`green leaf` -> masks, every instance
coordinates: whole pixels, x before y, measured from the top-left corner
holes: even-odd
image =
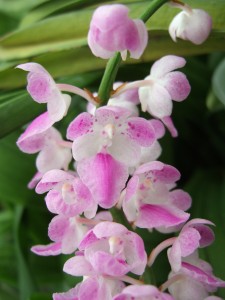
[[[25,203],[34,197],[34,192],[26,188],[25,188],[33,176],[35,172],[34,161],[34,157],[23,153],[16,147],[16,142],[21,132],[18,131],[0,140],[0,170],[1,168],[0,177],[0,188],[1,192],[0,197],[0,202],[5,203]]]
[[[225,67],[225,59],[223,59],[221,63],[218,66],[215,71],[213,75],[212,84],[213,90],[216,96],[221,102],[224,106],[225,104]]]
[[[30,121],[35,117],[40,114],[46,109],[44,105],[40,105],[33,101],[32,99],[26,91],[15,92],[3,95],[0,99],[0,121],[1,125],[0,134],[0,138],[6,135]]]
[[[49,1],[40,5],[36,7],[25,16],[22,21],[20,25],[21,28],[38,21],[50,15],[57,13],[59,13],[66,10],[69,11],[86,7],[95,4],[103,2],[100,0],[88,0],[90,1],[82,0],[65,0],[63,1],[59,0],[55,0],[53,1]]]
[[[39,55],[47,52],[67,50],[87,45],[86,38],[93,9],[81,9],[83,10],[65,14],[54,17],[51,17],[36,23],[26,28],[18,30],[4,38],[0,44],[0,54],[1,60],[7,60],[27,58],[35,55]],[[223,0],[218,0],[215,10],[214,0],[210,0],[203,4],[201,0],[196,1],[188,1],[190,4],[200,8],[202,7],[212,15],[215,32],[211,35],[212,39],[200,46],[192,45],[191,43],[185,44],[185,52],[190,54],[195,53],[203,53],[211,51],[216,49],[221,50],[225,49],[224,43],[222,41],[224,37],[225,25],[223,10],[224,4]],[[165,48],[169,38],[168,31],[168,26],[173,17],[177,12],[177,10],[165,5],[151,19],[147,24],[148,30],[156,34],[155,39],[149,44],[157,46],[157,50],[161,49],[161,44],[165,40]],[[149,4],[149,0],[141,1],[127,4],[131,11],[131,16],[136,18],[143,14]],[[173,50],[179,49],[180,42],[176,43],[171,42]]]
[[[20,299],[23,300],[29,299],[30,294],[35,290],[34,284],[32,280],[31,273],[27,264],[27,262],[23,254],[21,249],[20,234],[24,234],[20,232],[20,225],[24,207],[18,204],[15,208],[14,230],[15,247],[16,251],[17,263],[17,270],[19,278]]]

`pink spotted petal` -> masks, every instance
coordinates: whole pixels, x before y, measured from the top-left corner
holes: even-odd
[[[41,180],[36,187],[36,192],[39,194],[45,193],[46,192],[58,185],[60,183],[65,181],[69,181],[74,179],[74,176],[67,172],[61,170],[53,169],[55,170],[51,170],[44,174]]]
[[[179,241],[181,249],[181,256],[184,257],[191,255],[200,245],[200,242],[201,236],[197,230],[193,228],[184,228],[186,229],[182,230],[179,236]]]
[[[162,122],[156,119],[152,119],[148,121],[153,126],[155,133],[157,139],[159,139],[163,137],[165,133],[165,128]]]
[[[185,59],[181,57],[173,55],[167,55],[156,61],[153,65],[151,69],[151,76],[155,78],[160,78],[172,71],[183,67],[186,63]]]
[[[138,218],[135,223],[138,227],[143,228],[149,228],[149,229],[163,226],[167,227],[174,226],[181,224],[186,221],[189,217],[189,214],[175,208],[173,208],[167,205],[157,205],[145,204],[140,207],[139,214]]]
[[[142,118],[136,117],[138,118],[132,117],[131,119],[130,117],[127,123],[128,124],[127,133],[129,137],[141,146],[146,147],[153,145],[151,144],[156,140],[154,128],[152,127],[151,123],[146,120]]]
[[[112,156],[108,154],[100,153],[90,159],[86,159],[78,163],[77,170],[79,175],[81,179],[87,186],[91,192],[93,196],[98,202],[99,205],[104,208],[109,208],[115,205],[119,198],[120,193],[125,186],[126,181],[128,177],[128,171],[126,167],[118,161],[114,160]]]
[[[93,233],[97,236],[95,237],[99,238],[114,236],[119,236],[127,232],[128,231],[126,227],[118,223],[110,222],[105,221],[100,223],[93,228]]]
[[[27,88],[28,91],[31,96],[36,102],[41,103],[47,103],[53,96],[54,98],[55,90],[57,91],[57,89],[54,81],[50,74],[39,64],[35,63],[24,63],[26,64],[21,64],[16,67],[29,72],[27,78],[28,83]]]
[[[17,145],[21,151],[28,153],[34,153],[38,152],[44,147],[45,143],[45,136],[47,135],[47,131],[53,124],[54,123],[50,120],[48,112],[45,112],[32,121],[32,122],[27,128],[24,133],[20,136],[17,142]]]
[[[93,268],[90,263],[86,260],[84,256],[75,256],[66,261],[66,262],[64,265],[63,271],[68,274],[75,276],[88,276],[95,275]]]
[[[61,242],[56,242],[58,243],[52,243],[48,245],[37,245],[32,247],[31,250],[34,253],[41,256],[53,256],[58,255],[62,253],[61,248]]]
[[[172,99],[176,101],[182,101],[187,98],[190,92],[191,88],[191,87],[186,77],[183,73],[178,71],[174,71],[167,74],[160,80],[160,84],[162,84],[164,88],[168,91]]]
[[[67,137],[69,140],[73,140],[89,132],[93,126],[93,122],[94,118],[91,114],[84,112],[77,116],[70,124],[67,130]]]
[[[167,184],[173,183],[180,179],[180,173],[177,169],[172,166],[165,164],[159,161],[151,161],[153,162],[146,163],[138,168],[135,172],[136,173],[133,174],[138,175],[146,173],[151,173],[154,179]]]
[[[130,271],[130,269],[128,265],[124,260],[118,259],[117,259],[112,255],[108,253],[102,251],[97,251],[92,257],[91,259],[91,263],[95,271],[100,274],[105,274],[111,276],[119,277],[124,275]]]
[[[182,272],[188,275],[194,279],[204,284],[208,285],[212,287],[225,287],[225,281],[222,280],[209,273],[204,271],[198,267],[195,266],[186,262],[182,262]]]
[[[170,203],[174,205],[178,208],[185,211],[189,209],[191,206],[192,200],[189,194],[186,192],[180,189],[176,189],[171,192],[170,191],[169,198]]]
[[[61,215],[57,215],[59,216],[55,216],[51,221],[48,228],[48,234],[50,239],[55,242],[61,242],[68,229],[70,224],[69,221],[69,219]]]

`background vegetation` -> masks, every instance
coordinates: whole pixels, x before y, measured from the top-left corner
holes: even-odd
[[[66,290],[75,285],[76,278],[70,277],[62,272],[63,261],[68,257],[38,257],[30,252],[31,245],[48,243],[47,226],[52,217],[47,211],[42,197],[27,189],[27,184],[35,172],[35,156],[21,153],[15,144],[25,125],[45,109],[43,105],[39,105],[30,98],[25,89],[26,77],[25,72],[13,68],[18,64],[29,61],[41,63],[54,77],[59,82],[70,83],[96,91],[99,85],[106,62],[93,56],[87,46],[86,37],[92,12],[97,5],[106,3],[106,1],[88,0],[0,0],[0,173],[0,299],[9,300],[19,299],[24,300],[50,299],[53,292]],[[183,56],[188,60],[184,70],[190,81],[192,90],[188,100],[181,104],[175,104],[173,115],[174,121],[179,131],[179,137],[173,140],[168,133],[162,140],[163,154],[160,159],[177,167],[182,172],[182,180],[178,184],[191,194],[193,200],[192,217],[208,218],[215,223],[216,242],[200,254],[214,266],[215,274],[225,280],[224,250],[225,246],[225,112],[225,20],[225,0],[201,0],[185,1],[193,7],[206,9],[213,18],[213,31],[207,42],[199,47],[183,41],[175,43],[170,39],[167,29],[172,17],[179,11],[166,5],[156,13],[147,24],[149,32],[149,45],[140,61],[128,60],[119,70],[117,80],[127,81],[144,78],[149,72],[150,66],[155,59],[167,54],[175,54]],[[145,273],[145,280],[160,284],[166,279],[168,268],[166,259],[162,254],[153,269]],[[58,125],[64,134],[67,125],[78,113],[85,109],[85,101],[74,95],[68,118]],[[143,13],[150,0],[107,1],[111,4],[122,2],[130,7],[132,17],[138,17]],[[145,231],[146,247],[150,250],[164,237],[158,233],[150,234]],[[221,290],[218,295],[225,297],[225,293]]]

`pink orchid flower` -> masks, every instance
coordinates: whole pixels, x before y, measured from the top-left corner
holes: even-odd
[[[196,249],[208,246],[214,241],[214,234],[212,230],[206,224],[210,225],[214,225],[213,223],[207,220],[201,219],[193,219],[185,224],[182,229],[179,235],[175,240],[171,248],[168,249],[168,257],[171,267],[173,271],[178,272],[181,267],[182,261],[182,257],[186,257],[192,254]]]
[[[47,245],[37,245],[32,247],[31,251],[38,255],[44,256],[57,255],[62,253],[65,254],[70,254],[76,251],[79,244],[84,237],[87,232],[97,224],[102,221],[112,221],[112,216],[110,212],[104,211],[105,212],[100,212],[92,219],[85,219],[79,216],[70,217],[63,215],[59,215],[54,217],[50,223],[48,229],[48,237],[54,242]]]
[[[121,277],[130,272],[139,275],[143,274],[147,261],[147,257],[142,239],[135,233],[130,231],[121,224],[106,221],[98,224],[93,229],[89,231],[79,245],[80,254],[70,259],[65,263],[64,268],[65,272],[74,276],[81,276],[104,275],[115,277]]]
[[[212,268],[210,264],[203,260],[199,259],[197,251],[189,256],[184,259],[183,258],[182,267],[179,272],[176,273],[172,271],[169,276],[170,280],[175,276],[179,274],[180,278],[169,286],[169,291],[176,300],[190,300],[188,299],[197,300],[206,300],[210,293],[216,291],[218,287],[225,287],[225,282],[218,278],[213,275]]]
[[[66,216],[71,217],[84,213],[85,217],[92,218],[95,216],[97,209],[97,204],[94,200],[89,190],[80,179],[79,177],[71,172],[67,172],[60,170],[50,170],[49,172],[45,173],[40,181],[36,187],[36,193],[41,194],[47,192],[48,193],[45,199],[46,200],[46,204],[50,212]]]
[[[186,5],[174,4],[175,7],[179,7],[182,11],[174,17],[172,21],[169,26],[169,33],[172,39],[176,42],[178,37],[184,40],[188,40],[197,45],[202,44],[208,37],[211,31],[212,27],[212,20],[210,16],[204,10],[198,9],[192,9],[190,6]]]
[[[80,161],[83,159],[91,157],[101,152],[106,152],[114,157],[113,158],[128,166],[135,165],[139,160],[141,153],[141,147],[150,147],[155,140],[155,131],[151,124],[145,119],[138,117],[130,117],[130,112],[125,109],[117,107],[102,107],[97,109],[94,116],[86,112],[81,114],[72,121],[68,128],[67,134],[67,138],[74,141],[72,150],[75,160]]]
[[[207,220],[203,219],[192,219],[184,225],[180,232],[178,236],[167,239],[162,242],[152,251],[150,255],[148,263],[150,267],[154,262],[159,253],[165,249],[165,248],[170,247],[168,250],[168,257],[171,267],[174,272],[178,272],[182,266],[182,259],[189,256],[193,253],[199,248],[205,247],[211,244],[214,240],[214,234],[211,228],[206,225],[214,225],[213,223]]]
[[[184,66],[186,62],[184,58],[172,55],[168,55],[155,62],[152,66],[151,70],[150,75],[145,78],[146,84],[139,88],[139,95],[142,108],[143,112],[148,111],[152,115],[157,118],[162,119],[171,115],[172,111],[172,100],[179,102],[187,98],[187,97],[190,92],[190,86],[188,81],[185,75],[180,72],[175,70]]]
[[[155,228],[159,231],[172,228],[186,222],[189,217],[189,213],[183,212],[191,206],[191,199],[188,194],[181,190],[170,190],[175,186],[175,182],[180,178],[180,174],[177,169],[169,165],[164,164],[158,161],[152,161],[154,162],[147,163],[141,166],[135,171],[133,176],[128,183],[123,202],[123,209],[128,221],[133,223],[137,227],[150,229]]]
[[[148,38],[148,34],[144,22],[141,20],[133,20],[128,17],[128,9],[126,6],[119,4],[114,4],[112,5],[105,5],[97,8],[93,14],[88,35],[88,44],[91,50],[95,56],[107,59],[113,56],[115,52],[120,52],[123,59],[125,60],[127,55],[127,51],[129,51],[132,58],[139,59],[147,45]]]

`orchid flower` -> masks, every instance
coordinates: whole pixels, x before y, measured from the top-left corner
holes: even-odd
[[[158,229],[159,231],[173,228],[187,221],[189,214],[184,211],[190,207],[191,199],[188,194],[181,190],[175,190],[171,191],[171,188],[174,187],[176,181],[180,178],[180,174],[177,169],[169,165],[167,165],[157,161],[153,161],[142,165],[135,171],[127,186],[123,202],[123,209],[128,221],[138,227],[151,229],[154,228]]]
[[[178,272],[182,265],[182,258],[189,256],[193,253],[199,248],[205,247],[211,244],[214,240],[214,234],[212,230],[206,225],[214,225],[213,223],[207,220],[203,219],[192,219],[184,225],[177,237],[170,238],[162,242],[152,251],[150,255],[148,263],[150,267],[154,262],[159,253],[166,248],[169,247],[168,252],[168,257],[171,267],[174,272]]]
[[[216,291],[218,287],[225,287],[225,282],[218,278],[214,276],[212,272],[212,268],[209,263],[203,260],[199,259],[197,251],[191,255],[184,259],[183,258],[182,267],[178,273],[172,272],[170,273],[168,282],[171,281],[171,285],[169,285],[168,289],[172,296],[177,300],[190,300],[188,299],[197,300],[206,300],[210,293]],[[172,280],[176,273],[180,275],[180,279],[172,283]]]
[[[93,14],[88,35],[88,44],[91,50],[95,56],[107,59],[113,56],[116,52],[120,52],[123,59],[125,60],[127,55],[127,51],[129,51],[132,58],[139,59],[147,45],[148,37],[147,30],[143,21],[139,20],[133,20],[128,17],[128,9],[126,6],[119,4],[114,4],[112,5],[107,5],[101,6],[95,10],[94,14]]]
[[[123,225],[116,223],[104,221],[100,223],[87,233],[78,247],[80,251],[78,255],[69,259],[64,266],[64,270],[65,272],[74,276],[91,276],[95,274],[102,275],[107,275],[113,277],[122,277],[129,272],[139,275],[143,274],[147,262],[147,258],[142,239],[135,233],[130,231]]]
[[[185,4],[182,5],[178,3],[173,3],[172,5],[181,9],[183,11],[176,15],[172,21],[169,26],[169,33],[172,39],[176,42],[178,37],[184,40],[188,40],[197,45],[202,44],[208,37],[211,31],[212,27],[212,20],[208,13],[201,9],[193,9],[189,6]]]

